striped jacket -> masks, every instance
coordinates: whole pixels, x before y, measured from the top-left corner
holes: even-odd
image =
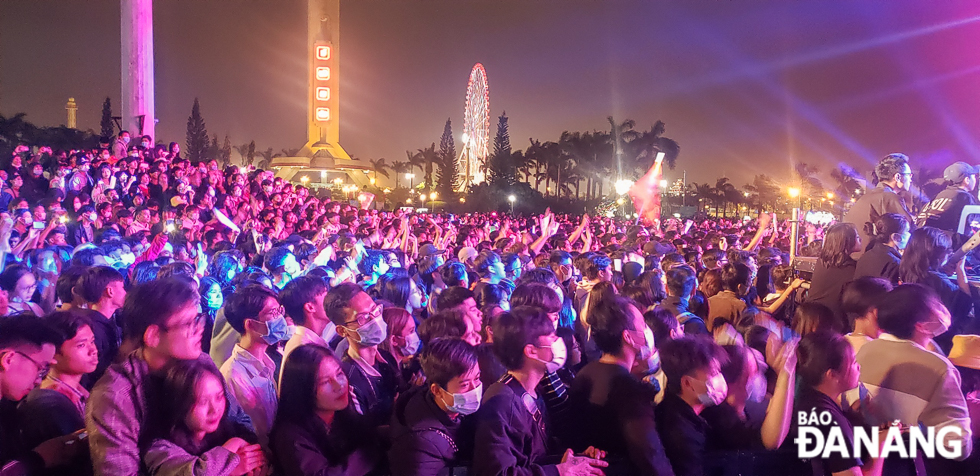
[[[952,426],[960,429],[961,437],[950,436],[944,441],[948,449],[955,439],[962,444],[964,460],[972,452],[971,422],[961,386],[960,374],[944,356],[925,349],[912,341],[901,339],[886,333],[878,338],[863,345],[856,358],[861,367],[859,380],[868,389],[869,399],[864,408],[869,424],[877,425],[898,420],[907,425],[922,425],[926,427],[935,427],[937,432],[943,427]]]

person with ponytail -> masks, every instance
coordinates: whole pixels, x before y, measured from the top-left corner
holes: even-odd
[[[872,239],[865,252],[857,262],[854,275],[855,279],[866,276],[883,278],[889,280],[894,285],[899,284],[899,265],[902,255],[911,236],[910,224],[904,216],[892,213],[888,213],[880,216],[876,221],[872,229],[868,223],[865,231]]]

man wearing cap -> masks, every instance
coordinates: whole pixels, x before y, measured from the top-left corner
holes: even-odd
[[[962,162],[956,162],[945,169],[943,177],[947,185],[946,189],[942,191],[924,208],[917,218],[916,227],[928,226],[938,228],[955,235],[963,209],[966,205],[976,205],[980,203],[974,193],[977,183],[978,168]],[[954,239],[954,243],[958,246],[961,241]]]
[[[915,222],[903,199],[899,194],[902,190],[910,190],[912,173],[908,157],[897,152],[884,157],[875,167],[875,174],[878,180],[877,187],[869,190],[859,199],[854,203],[850,210],[843,218],[843,222],[854,224],[860,234],[862,246],[866,246],[872,242],[873,223],[882,215],[888,213],[894,213],[904,216],[911,224]],[[851,255],[856,259],[864,252],[862,251]]]

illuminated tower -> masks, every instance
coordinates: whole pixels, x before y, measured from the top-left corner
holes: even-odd
[[[74,98],[69,98],[66,106],[67,114],[67,119],[66,126],[69,128],[77,128],[77,105]]]
[[[153,24],[153,0],[120,0],[121,26],[121,80],[122,118],[121,127],[133,134],[148,135],[155,138],[154,69]]]
[[[320,178],[327,178],[331,181],[343,176],[343,182],[351,181],[358,185],[365,185],[368,180],[367,174],[354,172],[367,170],[367,166],[354,162],[339,143],[340,105],[340,60],[341,56],[340,39],[340,0],[308,0],[307,24],[308,34],[308,56],[307,141],[296,157],[276,157],[272,162],[272,167],[277,169],[277,176],[293,179],[300,170],[319,171]],[[318,174],[303,174],[308,180],[316,178]]]

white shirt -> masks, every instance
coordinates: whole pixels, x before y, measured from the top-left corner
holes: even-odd
[[[275,364],[267,355],[263,354],[257,357],[239,345],[235,345],[231,357],[221,366],[220,371],[244,411],[251,418],[260,444],[268,449],[268,435],[275,418],[278,402],[275,377]]]
[[[328,348],[327,342],[322,337],[306,327],[300,326],[295,326],[294,332],[290,338],[286,343],[283,350],[283,358],[279,377],[281,386],[282,371],[291,352],[302,345],[311,344],[316,344]]]

